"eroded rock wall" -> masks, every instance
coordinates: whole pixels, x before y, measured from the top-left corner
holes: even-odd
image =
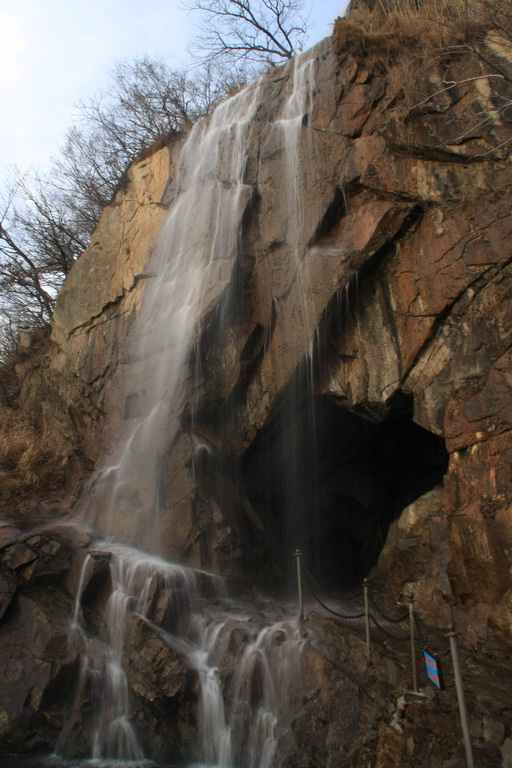
[[[127,172],[123,187],[117,194],[113,203],[105,208],[89,246],[74,266],[60,293],[52,327],[51,350],[41,361],[41,354],[35,360],[29,355],[18,371],[21,382],[20,404],[35,424],[45,423],[50,433],[53,429],[67,440],[70,458],[70,486],[83,473],[81,467],[91,468],[102,451],[105,412],[110,413],[109,430],[114,429],[119,413],[118,381],[122,376],[122,357],[120,353],[124,339],[139,305],[145,280],[144,267],[151,253],[153,242],[160,229],[166,210],[163,200],[172,168],[171,151],[166,147],[133,164]]]
[[[510,86],[510,60],[503,59],[500,66],[506,77],[493,80],[486,77],[489,61],[460,57],[412,64],[405,84],[403,62],[384,68],[382,60],[358,61],[338,43],[337,55],[325,48],[318,49],[315,102],[297,153],[311,159],[297,177],[306,200],[300,258],[296,261],[284,229],[281,181],[287,178],[273,126],[262,127],[256,183],[259,198],[248,224],[244,245],[245,290],[244,325],[228,324],[223,348],[212,344],[204,355],[205,368],[217,386],[207,388],[193,428],[221,452],[247,455],[293,386],[299,363],[312,364],[314,394],[377,423],[393,414],[401,396],[412,402],[414,422],[442,440],[450,456],[442,486],[416,503],[395,523],[379,565],[379,578],[392,600],[410,590],[416,594],[420,615],[438,626],[461,621],[467,643],[503,642],[510,617],[510,269],[512,222],[510,211],[509,113],[495,106],[505,102]],[[268,84],[272,114],[288,95],[279,73]],[[226,494],[220,483],[205,490],[221,506]],[[247,499],[229,500],[239,509],[232,517],[246,521]],[[217,415],[221,403],[227,403],[223,419]],[[448,72],[453,88],[442,88]],[[234,406],[228,395],[236,391],[239,399]],[[489,39],[491,61],[497,46]]]
[[[487,59],[446,54],[436,59],[386,60],[385,54],[357,58],[340,33],[314,50],[314,95],[294,140],[297,164],[292,170],[283,143],[284,106],[292,96],[295,63],[271,72],[263,88],[244,180],[253,190],[244,216],[238,260],[217,312],[205,314],[183,400],[182,431],[169,447],[163,484],[163,549],[168,555],[221,570],[236,579],[251,568],[264,570],[267,585],[274,579],[276,563],[267,532],[282,497],[256,499],[257,478],[248,465],[266,451],[267,440],[257,441],[293,392],[308,386],[314,403],[325,402],[377,424],[402,413],[405,400],[416,424],[440,439],[450,456],[442,486],[415,503],[394,523],[380,561],[378,578],[391,599],[412,588],[421,614],[430,621],[444,624],[454,618],[466,625],[468,642],[487,642],[490,627],[503,640],[510,615],[510,318],[510,261],[511,251],[509,110],[501,107],[509,96],[510,64],[504,47],[489,39]],[[93,241],[72,272],[59,299],[54,326],[55,350],[47,360],[43,380],[54,383],[78,452],[97,464],[125,410],[123,342],[135,317],[145,281],[144,265],[165,212],[162,202],[170,175],[169,150],[163,150],[133,166],[128,185],[105,212]],[[198,438],[208,446],[214,458],[206,468],[193,455]],[[365,507],[366,501],[345,486],[335,491]],[[498,62],[504,77],[491,79],[485,75]],[[399,514],[394,501],[385,523]]]

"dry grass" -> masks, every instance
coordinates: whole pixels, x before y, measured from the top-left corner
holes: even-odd
[[[17,408],[0,407],[0,507],[35,491],[45,491],[50,490],[62,484],[69,453],[68,446],[57,436],[44,428],[40,431],[36,431]]]
[[[479,44],[490,30],[496,31],[507,40],[512,41],[512,6],[509,0],[366,0],[368,7],[364,2],[350,13],[348,19],[338,19],[333,33],[340,52],[347,51],[360,55],[385,54],[390,57],[407,52],[425,50],[440,50],[454,46]]]

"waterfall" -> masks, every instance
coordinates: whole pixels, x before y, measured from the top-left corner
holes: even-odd
[[[211,595],[224,595],[224,586],[220,577],[174,564],[131,548],[100,541],[96,549],[109,557],[112,588],[104,609],[102,627],[98,635],[89,634],[81,618],[80,601],[84,574],[91,561],[90,556],[84,561],[74,613],[73,630],[82,634],[85,645],[79,683],[74,697],[79,700],[83,695],[92,696],[94,704],[94,722],[92,726],[91,756],[96,760],[109,759],[139,761],[145,756],[130,720],[131,713],[126,672],[123,660],[126,626],[129,616],[134,615],[146,621],[157,619],[174,625],[175,630],[181,631],[181,622],[188,624],[189,615],[204,589]],[[73,706],[71,716],[67,719],[65,731],[61,736],[59,748],[65,751],[67,742],[79,718],[78,706]],[[166,606],[162,610],[162,597]],[[160,597],[160,605],[156,605]]]
[[[107,460],[91,481],[86,502],[88,519],[105,539],[94,546],[108,562],[111,589],[99,627],[89,627],[81,605],[91,557],[83,563],[72,624],[84,647],[78,689],[60,740],[62,752],[80,725],[80,700],[86,697],[93,706],[90,754],[96,760],[123,760],[139,762],[144,758],[143,741],[134,721],[125,648],[130,623],[139,622],[157,632],[163,643],[183,659],[199,680],[200,764],[220,768],[272,768],[278,743],[299,708],[300,658],[305,641],[298,621],[284,617],[282,609],[267,611],[257,627],[251,615],[255,609],[226,599],[221,578],[210,573],[167,562],[160,555],[161,469],[166,453],[179,431],[192,350],[203,320],[217,307],[224,290],[231,282],[239,251],[242,221],[256,190],[247,181],[250,139],[258,120],[260,88],[258,82],[218,107],[210,119],[197,123],[184,144],[171,192],[173,202],[146,272],[149,276],[140,313],[129,336],[130,344],[122,360],[125,383],[124,418]],[[307,127],[314,96],[314,58],[301,56],[284,70],[291,78],[290,92],[272,129],[280,134],[286,172],[280,203],[290,234],[289,248],[300,293],[305,290],[301,248],[305,232],[303,188],[304,140],[310,152],[313,140]],[[236,628],[245,639],[238,645],[232,677],[224,680],[219,666]],[[209,451],[208,445],[194,436],[200,450]],[[206,601],[206,594],[215,596],[214,604]]]
[[[126,626],[131,617],[156,628],[167,646],[184,658],[188,667],[197,673],[200,686],[200,707],[201,755],[206,765],[218,768],[270,768],[279,737],[286,731],[297,708],[297,680],[304,641],[298,620],[273,620],[268,612],[268,626],[258,629],[243,605],[227,599],[222,579],[214,574],[173,564],[130,548],[99,541],[96,551],[109,555],[112,590],[105,607],[100,635],[90,634],[81,619],[80,597],[78,593],[74,614],[77,618],[72,632],[81,634],[84,647],[81,669],[75,695],[57,750],[66,754],[75,731],[81,727],[80,701],[83,696],[91,699],[93,713],[91,755],[95,761],[118,760],[140,763],[145,756],[138,735],[131,722],[133,714],[128,691],[127,671],[123,662]],[[218,666],[236,629],[246,637],[245,646],[236,659],[231,683],[223,691]]]
[[[305,257],[311,233],[308,229],[307,210],[315,180],[311,176],[310,169],[316,167],[312,160],[315,154],[316,138],[310,127],[315,98],[315,60],[306,54],[293,60],[290,92],[283,104],[275,124],[275,129],[280,135],[284,152],[282,209],[287,221],[287,259],[293,270],[291,294],[296,307],[295,312],[301,319],[298,328],[292,327],[286,329],[287,337],[299,336],[303,360],[291,385],[286,405],[278,416],[280,433],[289,435],[281,458],[284,469],[284,491],[282,501],[282,538],[290,552],[298,548],[308,551],[308,517],[315,517],[315,499],[309,498],[305,504],[303,478],[310,470],[313,460],[306,461],[303,454],[296,450],[296,446],[307,444],[306,454],[311,458],[316,452],[313,402],[314,382],[314,342],[309,335],[314,324],[308,294],[314,293],[314,283],[309,271],[309,261]],[[294,565],[290,557],[284,575],[289,587],[294,581]],[[296,415],[302,407],[303,417]]]
[[[81,599],[87,573],[91,563],[92,559],[90,554],[87,554],[83,562],[80,573],[76,598],[72,621],[72,629],[79,629],[81,624],[82,615],[81,608]]]
[[[130,543],[143,541],[148,550],[159,551],[159,472],[161,460],[177,431],[185,364],[198,330],[200,315],[207,316],[232,276],[233,265],[237,255],[242,218],[252,194],[251,187],[244,182],[248,142],[259,101],[260,86],[256,84],[219,106],[209,120],[196,123],[182,149],[174,192],[175,198],[146,272],[151,274],[140,313],[131,339],[130,360],[126,376],[125,395],[136,403],[134,418],[126,418],[119,445],[92,481],[88,506],[95,509],[93,522],[97,528]]]

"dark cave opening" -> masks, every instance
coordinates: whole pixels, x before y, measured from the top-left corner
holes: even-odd
[[[340,407],[334,399],[326,396],[314,396],[304,399],[286,398],[243,458],[243,490],[261,520],[268,538],[273,567],[290,587],[293,583],[293,551],[299,546],[303,552],[304,562],[321,585],[331,591],[344,591],[356,587],[376,563],[385,541],[390,524],[406,506],[440,483],[447,469],[448,456],[443,439],[416,424],[412,418],[412,399],[405,396],[397,397],[385,418],[378,422]]]

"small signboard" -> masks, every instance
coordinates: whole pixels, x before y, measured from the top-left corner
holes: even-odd
[[[427,676],[440,690],[444,690],[444,685],[440,662],[434,655],[424,650],[423,652],[426,668]]]

